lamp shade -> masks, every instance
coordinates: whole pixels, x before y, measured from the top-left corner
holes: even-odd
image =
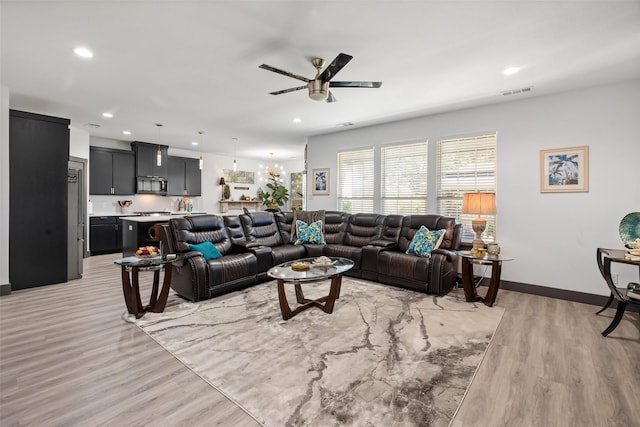
[[[221,177],[219,183],[219,185],[226,185],[225,178],[223,177]]]
[[[479,215],[484,214],[495,214],[496,212],[495,193],[484,193],[476,192],[474,193],[465,193],[463,196],[463,202],[462,213],[467,214],[475,214]]]

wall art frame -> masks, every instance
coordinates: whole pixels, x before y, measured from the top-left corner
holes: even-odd
[[[589,192],[589,146],[577,146],[571,147],[540,150],[540,193],[568,192]]]
[[[312,170],[312,180],[313,178],[312,187],[312,195],[330,195],[330,168],[319,168]]]

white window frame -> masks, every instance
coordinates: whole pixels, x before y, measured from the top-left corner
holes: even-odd
[[[394,214],[408,215],[413,214],[427,214],[428,152],[428,142],[424,139],[390,145],[381,146],[380,205],[380,212],[385,215]]]
[[[462,214],[463,193],[479,191],[497,193],[497,133],[493,132],[475,136],[444,139],[436,141],[436,190],[437,210],[438,214],[456,218],[463,226],[462,242],[471,242],[475,236],[470,223],[477,215],[469,214]],[[496,215],[481,215],[488,222],[482,237],[485,242],[496,242]]]
[[[374,179],[375,165],[375,152],[373,147],[338,152],[337,157],[337,210],[352,213],[369,213],[374,212],[375,200],[375,183]]]

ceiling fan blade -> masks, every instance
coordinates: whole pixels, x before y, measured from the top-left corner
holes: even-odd
[[[331,80],[353,57],[344,53],[340,53],[329,65],[320,75],[318,78],[319,79],[325,82]]]
[[[264,64],[260,64],[259,68],[277,73],[290,77],[306,82],[307,82],[311,81],[308,78],[291,73],[271,66]]]
[[[306,89],[309,87],[306,85],[302,86],[283,90],[272,92],[269,94],[276,95],[292,92],[304,89]]]
[[[337,100],[334,96],[332,92],[330,90],[328,93],[328,98],[327,96],[326,102],[329,103],[336,102]]]
[[[347,87],[368,88],[380,88],[383,82],[360,81],[340,81],[338,82],[330,82],[330,87]]]

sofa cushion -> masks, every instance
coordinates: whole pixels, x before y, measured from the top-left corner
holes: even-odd
[[[323,244],[325,243],[323,234],[322,230],[323,226],[323,222],[320,220],[308,224],[305,222],[297,219],[296,224],[296,232],[297,238],[294,245],[309,244]]]
[[[429,256],[433,250],[439,247],[443,239],[446,230],[429,230],[426,226],[422,225],[415,234],[411,241],[406,253],[421,256]]]
[[[189,244],[189,247],[191,250],[201,252],[207,261],[219,258],[223,256],[218,249],[211,242],[207,241],[202,243],[196,244]]]
[[[269,212],[252,212],[240,216],[246,237],[248,241],[254,241],[264,246],[274,247],[284,243],[273,213]]]
[[[302,221],[307,224],[311,224],[317,221],[322,221],[322,233],[324,233],[325,214],[325,210],[319,210],[317,211],[294,211],[293,216],[293,224],[297,224],[298,220]],[[293,243],[298,240],[297,233],[297,227],[292,227],[290,238],[289,242]]]

